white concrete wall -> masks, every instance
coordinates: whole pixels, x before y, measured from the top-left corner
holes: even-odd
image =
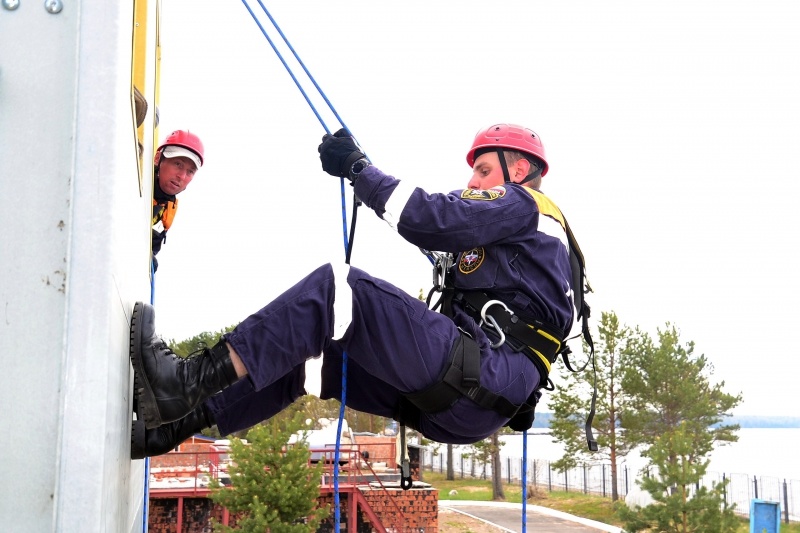
[[[141,531],[143,462],[129,460],[131,372],[128,356],[128,329],[131,309],[136,300],[149,301],[149,224],[151,177],[146,175],[140,188],[130,96],[133,0],[105,1],[62,0],[63,10],[49,14],[42,0],[20,0],[16,10],[6,9],[14,0],[4,0],[0,6],[0,226],[3,238],[0,253],[0,432],[3,481],[0,485],[0,522],[3,530],[17,532],[104,532]]]

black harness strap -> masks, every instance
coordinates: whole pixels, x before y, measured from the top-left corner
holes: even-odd
[[[522,406],[514,404],[502,396],[495,393],[480,385],[479,375],[480,371],[480,351],[477,343],[462,331],[460,336],[454,345],[450,355],[450,360],[443,375],[436,383],[421,391],[404,395],[404,399],[421,412],[428,413],[433,413],[445,410],[454,404],[461,396],[466,396],[482,407],[494,411],[507,418],[513,418]]]

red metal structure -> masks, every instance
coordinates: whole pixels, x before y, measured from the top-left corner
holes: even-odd
[[[320,448],[311,448],[312,456],[325,463],[320,482],[320,501],[333,503],[334,475],[338,468],[338,488],[342,513],[346,517],[347,531],[357,531],[357,523],[359,516],[369,521],[373,530],[382,533],[387,531],[400,532],[408,529],[403,509],[398,505],[396,497],[402,495],[399,482],[400,474],[395,467],[394,443],[384,444],[370,443],[368,455],[363,453],[368,446],[346,445],[340,448],[339,466],[334,464],[334,448],[327,446]],[[209,443],[184,445],[193,451],[174,451],[162,456],[152,458],[150,473],[150,500],[169,499],[177,500],[176,531],[184,532],[184,499],[209,498],[212,478],[228,485],[231,479],[228,471],[230,460],[227,447]],[[227,509],[222,508],[222,515],[216,518],[228,526],[231,516]],[[385,446],[386,452],[380,452]]]

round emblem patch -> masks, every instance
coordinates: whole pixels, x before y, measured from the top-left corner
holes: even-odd
[[[476,248],[462,253],[459,262],[459,271],[464,274],[470,274],[480,267],[485,257],[485,252],[483,248]]]
[[[506,192],[505,188],[502,186],[498,186],[487,190],[471,189],[462,190],[461,197],[462,199],[471,200],[476,200],[491,201],[505,196]]]

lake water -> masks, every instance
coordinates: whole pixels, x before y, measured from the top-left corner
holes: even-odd
[[[739,438],[738,442],[719,447],[712,452],[709,472],[732,474],[747,474],[751,476],[766,476],[789,480],[800,480],[800,456],[795,445],[800,441],[800,428],[744,428],[736,432]],[[553,442],[548,430],[537,429],[528,433],[528,448],[527,452],[529,461],[536,459],[551,461],[559,459],[564,451],[562,445]],[[505,443],[501,450],[501,456],[511,458],[522,459],[522,434],[502,436],[501,440]],[[624,460],[630,469],[637,469],[644,465],[644,461],[635,453]]]

